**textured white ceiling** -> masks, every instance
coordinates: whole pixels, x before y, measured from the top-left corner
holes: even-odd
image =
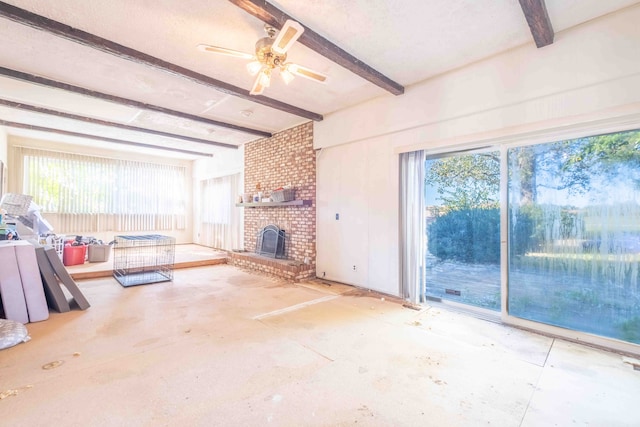
[[[272,3],[305,25],[400,84],[407,86],[524,44],[535,46],[518,0],[279,0]],[[203,42],[252,53],[255,41],[264,35],[262,22],[225,0],[103,0],[99,1],[73,0],[10,0],[8,3],[247,90],[251,88],[253,78],[245,70],[246,60],[204,53],[194,47]],[[8,20],[0,17],[0,66],[98,91],[211,119],[274,133],[308,120],[223,93],[201,84],[113,56]],[[0,98],[177,134],[237,145],[256,139],[255,135],[81,96],[0,77]],[[328,74],[331,78],[325,86],[298,77],[288,87],[276,76],[264,95],[309,111],[325,115],[382,96],[394,96],[297,43],[289,51],[289,60]],[[547,8],[559,42],[563,30],[639,2],[634,0],[546,0]],[[9,120],[102,134],[140,142],[184,146],[181,141],[119,130],[108,130],[66,119],[57,119],[4,107],[0,111],[0,119]],[[215,148],[203,146],[205,151],[216,152]]]

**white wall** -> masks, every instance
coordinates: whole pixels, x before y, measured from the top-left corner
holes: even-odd
[[[6,131],[3,127],[0,127],[0,161],[2,161],[6,166],[7,164],[8,155],[7,152],[7,148],[8,144],[7,139],[8,139]]]
[[[397,236],[398,218],[397,208],[398,161],[390,143],[385,138],[373,141],[358,142],[319,151],[317,161],[317,276],[345,283],[366,287],[390,294],[396,294],[397,280],[389,280],[398,276],[398,266],[396,259],[398,254],[397,239],[391,241],[390,236]]]
[[[6,130],[0,126],[0,161],[2,162],[2,166],[3,170],[0,170],[0,175],[2,178],[0,181],[0,194],[4,194],[7,187],[5,183],[8,179],[8,162],[8,136]]]
[[[398,153],[423,148],[429,150],[476,146],[512,140],[530,141],[533,136],[561,132],[576,136],[623,129],[631,123],[637,123],[640,105],[640,4],[557,34],[553,45],[538,50],[532,43],[407,88],[405,94],[397,97],[387,96],[326,116],[324,121],[314,123],[314,145],[322,149],[318,162],[317,272],[328,279],[337,280],[392,294],[398,295],[398,250],[399,234],[398,211]],[[363,265],[364,269],[353,270],[353,265]],[[341,213],[340,220],[335,221],[335,213]]]
[[[199,181],[219,177],[231,175],[243,171],[244,163],[244,147],[240,146],[237,150],[230,149],[226,150],[221,149],[220,151],[215,153],[213,157],[198,159],[193,162],[193,179]]]
[[[7,170],[0,170],[0,175],[3,181],[0,181],[0,194],[3,194],[6,187],[2,187],[4,183],[8,178],[7,176],[4,176],[4,172],[8,172],[8,137],[5,129],[0,126],[0,161],[2,162],[3,166]]]

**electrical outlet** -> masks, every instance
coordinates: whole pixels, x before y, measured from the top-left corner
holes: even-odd
[[[357,269],[356,265],[353,265],[353,271],[357,271]]]
[[[326,272],[322,272],[322,277],[325,278],[326,274]]]

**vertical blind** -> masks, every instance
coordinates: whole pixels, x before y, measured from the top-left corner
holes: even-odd
[[[236,249],[242,247],[240,240],[242,235],[242,223],[241,210],[234,206],[235,196],[241,192],[241,174],[236,174],[227,176],[201,181],[200,243],[206,246],[228,250]]]
[[[123,231],[183,230],[186,226],[186,197],[185,193],[187,174],[186,168],[181,166],[96,157],[20,147],[15,147],[14,155],[21,170],[22,193],[33,196],[34,202],[39,205],[43,214],[55,224],[55,229],[62,233]]]

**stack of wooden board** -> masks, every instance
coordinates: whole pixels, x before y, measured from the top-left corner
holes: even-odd
[[[45,320],[49,317],[48,307],[37,261],[34,246],[26,241],[8,241],[0,243],[0,258],[3,264],[0,270],[0,295],[6,318],[23,323],[34,322]]]
[[[66,297],[61,286],[62,284],[72,296],[71,302],[74,302],[81,310],[85,310],[91,306],[67,271],[54,248],[50,247],[36,247],[35,252],[38,264],[43,281],[46,298],[50,307],[59,312],[67,312],[71,310],[70,302]]]
[[[36,247],[26,240],[0,242],[0,259],[2,263],[0,270],[0,297],[5,318],[23,323],[34,322],[45,320],[49,317],[49,307],[59,312],[69,312],[73,303],[81,310],[87,309],[90,305],[74,281],[68,273],[57,253],[53,247]],[[61,286],[66,288],[71,297],[69,301]]]

